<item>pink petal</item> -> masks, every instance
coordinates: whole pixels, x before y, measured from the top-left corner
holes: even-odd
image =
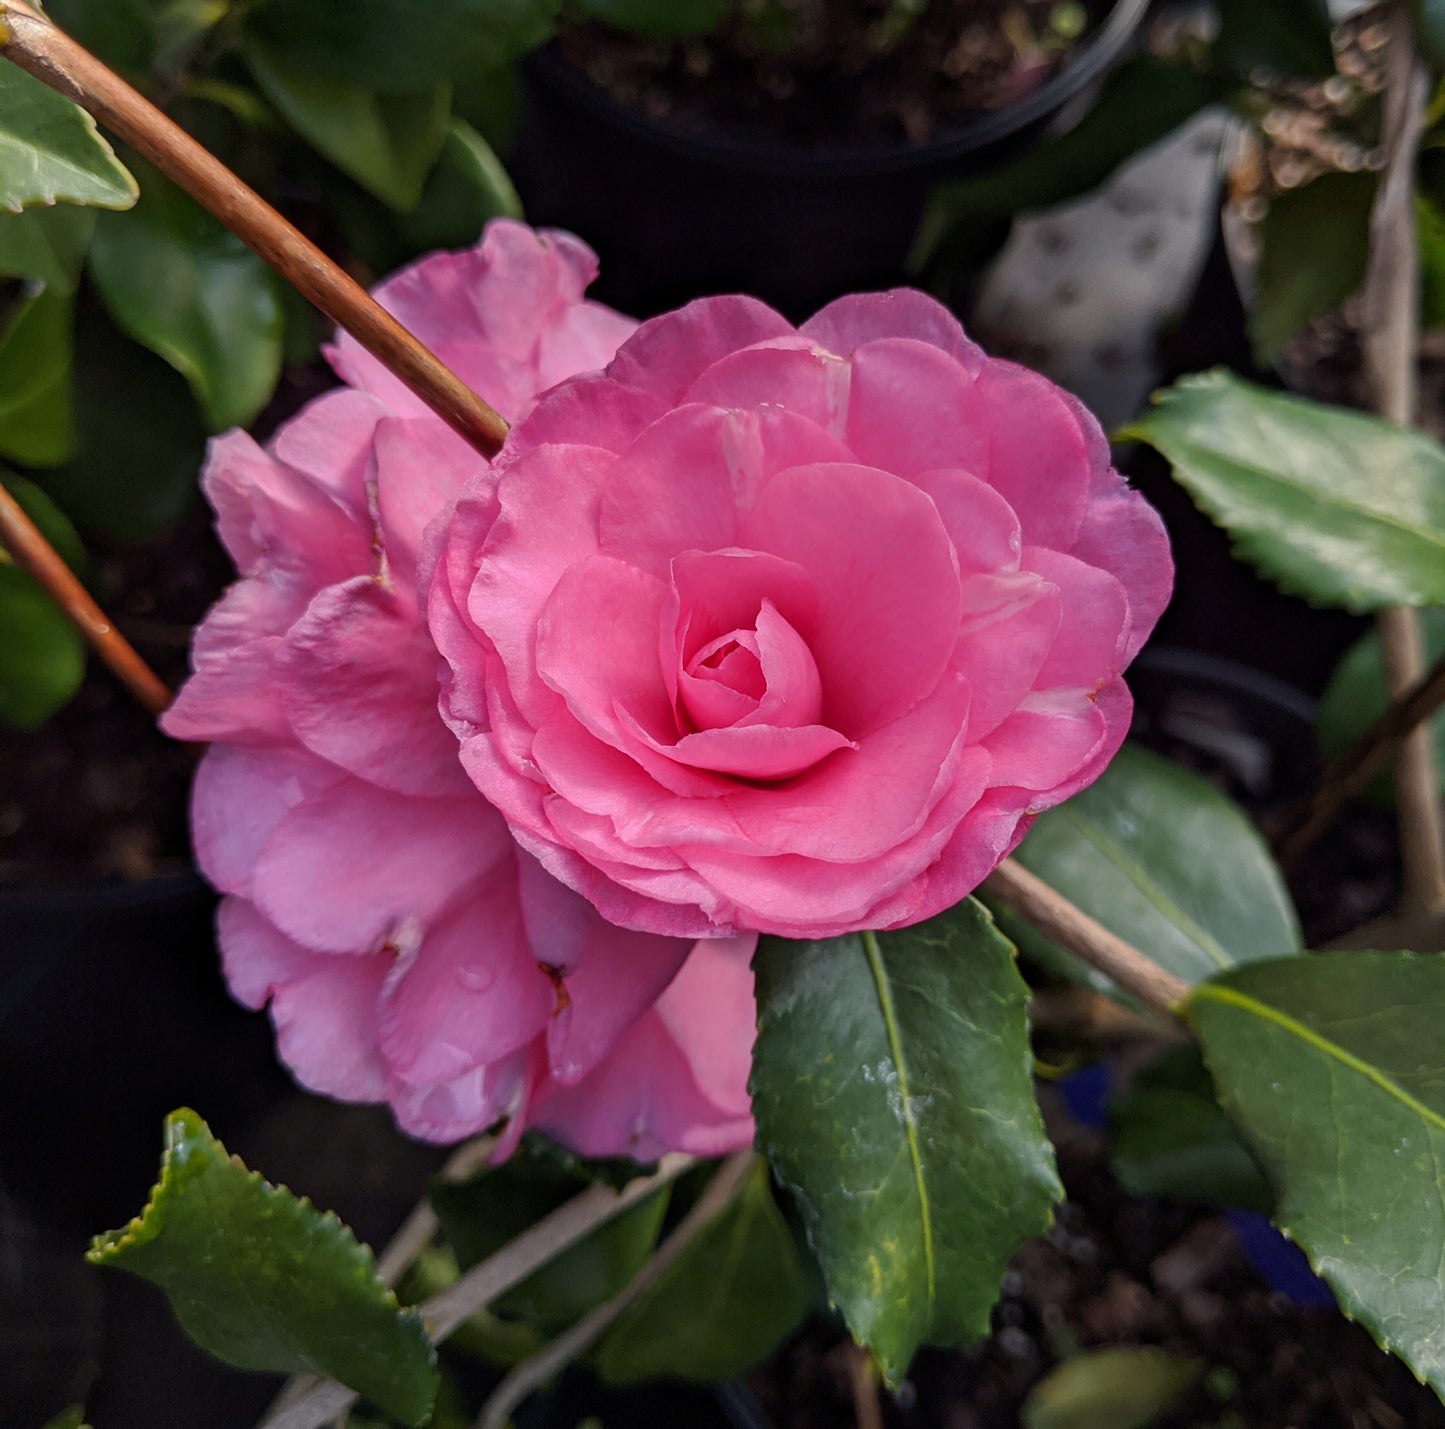
[[[820,616],[808,642],[822,679],[824,723],[855,739],[902,714],[937,685],[956,639],[961,612],[958,574],[953,549],[932,500],[912,485],[886,473],[855,466],[823,464],[781,472],[769,482],[744,520],[739,544],[769,551],[804,567],[819,590]]]
[[[850,356],[858,346],[880,339],[904,337],[914,339],[938,348],[959,363],[971,375],[977,374],[985,360],[981,350],[966,337],[957,320],[941,303],[914,289],[896,289],[889,291],[845,296],[829,304],[801,326],[800,332],[841,357]]]
[[[673,407],[707,367],[732,352],[770,339],[792,337],[795,329],[777,313],[757,300],[739,296],[701,298],[676,311],[643,323],[632,337],[622,345],[608,370],[608,376],[619,383],[656,394]]]
[[[988,477],[988,427],[978,414],[977,379],[969,370],[936,346],[910,338],[889,337],[867,342],[854,353],[847,440],[858,461],[910,478],[933,470],[960,469],[980,477]]]
[[[510,860],[500,860],[460,903],[425,929],[413,947],[403,947],[382,995],[378,1024],[381,1052],[393,1076],[412,1086],[449,1081],[483,1064],[498,1061],[529,1043],[546,1025],[553,1007],[552,987],[527,942],[516,892],[515,873]]]
[[[972,607],[965,615],[951,664],[968,680],[972,693],[968,722],[968,742],[977,744],[995,729],[1035,687],[1039,673],[1055,644],[1062,617],[1059,591],[1031,573],[1024,572],[1008,577],[975,577],[963,586],[965,602]]]
[[[733,939],[700,941],[657,1003],[657,1013],[686,1059],[699,1088],[720,1109],[727,1109],[739,1117],[749,1115],[750,1103],[747,1088],[756,1021],[751,960],[757,940],[753,935]]]
[[[682,399],[684,403],[700,403],[724,409],[755,409],[766,405],[787,409],[816,423],[825,431],[840,439],[845,433],[851,375],[847,361],[817,348],[803,339],[778,339],[770,343],[729,354],[705,370]]]
[[[389,1080],[386,1095],[400,1128],[412,1136],[443,1143],[459,1141],[502,1123],[494,1158],[502,1159],[511,1152],[525,1127],[527,1111],[536,1082],[538,1059],[535,1050],[529,1048],[497,1063],[481,1065],[449,1081],[411,1087]]]
[[[1023,546],[1017,515],[1000,494],[979,478],[957,469],[924,471],[911,479],[933,499],[957,553],[962,575],[1016,571]]]
[[[302,1085],[313,1091],[346,1101],[371,1102],[382,1100],[387,1082],[376,1044],[376,1011],[381,985],[388,969],[388,958],[371,956],[318,960],[317,970],[303,979],[277,988],[271,1003],[271,1016],[276,1029],[278,1054]]]
[[[217,909],[217,933],[224,974],[231,994],[242,1004],[254,1010],[264,1007],[278,988],[298,981],[325,967],[324,956],[309,952],[285,937],[264,918],[251,902],[240,898],[226,897]]]
[[[1062,620],[1052,649],[1034,681],[1038,690],[1059,686],[1082,687],[1092,692],[1120,669],[1129,628],[1130,609],[1124,587],[1111,574],[1064,554],[1037,547],[1026,547],[1022,563],[1060,590]]]
[[[511,843],[501,817],[479,797],[423,799],[387,792],[351,777],[340,783],[300,803],[279,821],[254,870],[254,898],[267,917],[289,936],[310,949],[332,952],[371,951],[390,939],[412,937],[425,930],[472,881],[511,853]]]
[[[1107,729],[1105,718],[1096,707],[1093,690],[1062,689],[1032,695],[983,742],[994,763],[991,782],[998,787],[1013,787],[1042,792],[1064,783],[1086,766],[1102,745]]]
[[[523,453],[538,446],[583,444],[619,454],[638,437],[642,430],[669,410],[668,404],[657,395],[628,387],[604,374],[578,376],[542,393],[522,424],[514,427],[495,464],[505,467]]]
[[[787,779],[810,769],[836,750],[858,748],[834,729],[816,724],[785,728],[769,725],[747,725],[701,731],[686,735],[669,746],[650,738],[638,723],[631,726],[634,733],[661,755],[691,767],[746,779],[765,780]]]
[[[987,479],[1007,500],[1018,516],[1025,542],[1068,551],[1078,537],[1085,513],[1090,479],[1090,440],[1080,424],[1075,404],[1063,396],[1059,388],[1034,372],[1004,361],[989,360],[972,388],[972,400],[959,415],[976,431],[987,434],[988,454],[984,467],[961,463]]]
[[[459,766],[456,740],[436,712],[438,656],[414,612],[373,579],[363,576],[322,591],[287,636],[277,656],[275,671],[283,706],[299,738],[310,750],[369,782],[402,794],[465,794],[469,784]]]
[[[219,745],[208,750],[197,771],[191,794],[192,841],[198,864],[209,881],[221,892],[250,896],[255,868],[266,842],[288,811],[304,800],[327,789],[344,777],[341,771],[297,747],[274,749]]]

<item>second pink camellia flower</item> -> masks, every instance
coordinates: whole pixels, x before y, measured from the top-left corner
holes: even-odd
[[[749,298],[710,298],[642,325],[600,375],[573,376],[546,394],[512,432],[498,460],[470,482],[433,550],[428,622],[449,667],[441,699],[467,771],[542,865],[622,926],[691,938],[746,929],[804,938],[913,923],[945,909],[974,888],[1021,839],[1033,817],[1093,780],[1123,740],[1132,705],[1121,675],[1167,602],[1173,572],[1160,520],[1112,469],[1103,433],[1079,404],[1038,375],[982,355],[943,308],[921,294],[904,291],[840,300],[798,329]]]

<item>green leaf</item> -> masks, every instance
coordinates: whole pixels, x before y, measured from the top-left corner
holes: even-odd
[[[66,1410],[47,1423],[44,1429],[89,1429],[85,1422],[85,1412],[83,1406],[75,1406]]]
[[[407,211],[419,202],[428,173],[439,156],[448,132],[451,93],[445,84],[411,94],[378,94],[309,68],[256,40],[248,42],[245,54],[259,86],[283,116],[311,144],[342,171],[395,210]]]
[[[96,304],[85,304],[78,315],[74,355],[76,387],[85,397],[77,406],[78,445],[74,457],[56,469],[36,474],[36,479],[66,513],[86,529],[120,542],[143,539],[168,529],[196,500],[206,435],[201,416],[184,380],[159,358],[124,337]]]
[[[247,44],[259,41],[271,53],[300,70],[338,78],[381,94],[415,93],[436,84],[507,65],[551,37],[562,0],[267,0],[252,7],[246,17]]]
[[[1336,73],[1328,0],[1218,0],[1220,28],[1213,55],[1214,62],[1227,68],[1247,81],[1260,68],[1280,75],[1310,79],[1328,77]]]
[[[72,299],[44,290],[22,300],[0,336],[0,454],[32,467],[54,466],[66,460],[74,448],[74,400],[72,376]]]
[[[419,202],[411,212],[396,215],[395,224],[402,242],[413,253],[475,244],[485,224],[495,217],[522,218],[522,204],[507,172],[487,142],[466,122],[453,118],[438,161],[428,177]]]
[[[1432,198],[1418,191],[1415,200],[1417,246],[1421,273],[1420,321],[1426,328],[1445,326],[1445,216]]]
[[[1445,447],[1420,433],[1400,430],[1382,420],[1266,390],[1216,370],[1187,377],[1155,396],[1153,409],[1117,435],[1118,440],[1143,440],[1159,449],[1197,505],[1232,536],[1236,554],[1286,591],[1318,604],[1363,613],[1393,604],[1445,604]]]
[[[986,1334],[1001,1275],[1021,1239],[1045,1230],[1061,1192],[1033,1094],[1025,1009],[1027,990],[1014,965],[1013,951],[982,906],[969,898],[948,913],[906,929],[801,942],[764,938],[754,963],[760,1020],[750,1085],[760,1148],[795,1197],[829,1289],[855,1338],[872,1350],[889,1382],[896,1385],[922,1343],[956,1344]]]
[[[1136,1196],[1162,1196],[1269,1213],[1274,1199],[1258,1167],[1217,1102],[1211,1078],[1195,1046],[1172,1049],[1135,1075],[1127,1092],[1111,1110],[1112,1143],[1110,1163],[1125,1190]]]
[[[553,1336],[622,1288],[643,1265],[655,1245],[669,1201],[671,1187],[663,1187],[544,1266],[496,1302],[491,1311]],[[586,1188],[590,1178],[579,1168],[524,1147],[505,1166],[489,1169],[464,1182],[434,1182],[428,1194],[463,1270],[481,1262],[536,1221]]]
[[[766,1357],[801,1321],[809,1309],[809,1286],[790,1232],[774,1200],[767,1165],[759,1159],[724,1212],[707,1225],[654,1286],[620,1318],[598,1347],[596,1364],[605,1381],[623,1383],[666,1376],[697,1381],[722,1381],[744,1373]]]
[[[271,1186],[224,1150],[195,1112],[180,1110],[168,1117],[160,1179],[143,1213],[122,1230],[96,1237],[87,1258],[93,1263],[128,1269],[161,1286],[184,1330],[204,1349],[239,1367],[290,1373],[309,1372],[340,1380],[408,1426],[426,1423],[439,1385],[434,1351],[418,1313],[403,1309],[377,1276],[372,1255],[334,1215],[321,1213],[283,1188]]]
[[[1422,45],[1438,69],[1445,61],[1445,0],[1411,0]]]
[[[80,635],[30,576],[11,565],[0,563],[0,722],[22,730],[36,729],[74,696],[84,678],[85,647]]]
[[[1250,332],[1256,360],[1263,368],[1272,365],[1292,336],[1303,325],[1338,308],[1363,283],[1369,248],[1369,218],[1377,184],[1375,173],[1330,172],[1301,187],[1272,198],[1260,230],[1261,252],[1250,316]]]
[[[1095,104],[1075,127],[1054,142],[1030,151],[1026,156],[977,176],[938,186],[929,199],[907,266],[915,273],[929,266],[954,231],[964,229],[986,217],[1010,216],[1025,210],[1048,207],[1093,191],[1130,157],[1177,129],[1220,95],[1215,81],[1197,70],[1140,56],[1121,65],[1107,80]]]
[[[29,208],[18,214],[0,213],[0,275],[38,281],[56,296],[67,296],[74,291],[84,256],[90,242],[95,220],[93,211],[71,205],[57,205],[50,208],[39,207]]]
[[[1168,1414],[1197,1380],[1203,1367],[1198,1361],[1178,1358],[1154,1346],[1116,1346],[1082,1352],[1051,1370],[1030,1392],[1021,1411],[1022,1429],[1147,1429]]]
[[[1266,845],[1242,810],[1203,778],[1127,743],[1094,785],[1040,816],[1015,855],[1019,862],[1170,972],[1192,983],[1237,963],[1291,955],[1300,949],[1301,933],[1287,889]],[[1043,956],[1050,967],[1077,962],[1061,952],[1048,958],[1049,944],[1010,915],[1004,927],[1026,954]],[[1095,989],[1118,996],[1118,989],[1100,974],[1088,976]]]
[[[1195,989],[1183,1009],[1199,1036],[1221,1100],[1276,1192],[1275,1225],[1303,1248],[1316,1271],[1329,1283],[1345,1313],[1363,1323],[1381,1345],[1399,1356],[1438,1393],[1445,1393],[1445,1219],[1440,1172],[1445,1153],[1445,958],[1386,952],[1344,952],[1311,955],[1237,969]]]
[[[273,393],[281,370],[283,315],[275,276],[262,260],[178,188],[149,167],[138,167],[144,187],[133,214],[101,217],[92,244],[90,271],[99,292],[115,322],[138,342],[158,354],[187,379],[212,431],[248,424],[260,411]]]
[[[733,0],[578,0],[577,9],[586,18],[601,21],[620,31],[644,34],[691,36],[708,34],[719,26],[733,10]]]
[[[87,113],[8,61],[0,65],[0,210],[20,211],[23,207],[61,202],[117,209],[129,208],[136,201],[136,184],[104,139]]]
[[[1390,703],[1385,684],[1379,637],[1373,630],[1351,645],[1334,671],[1320,701],[1317,728],[1322,750],[1329,759],[1337,759],[1348,751],[1371,724],[1385,713]],[[1445,608],[1433,607],[1420,610],[1421,629],[1428,665],[1445,656]],[[1377,772],[1365,789],[1368,796],[1385,805],[1394,803],[1393,760]],[[1442,791],[1445,795],[1445,710],[1437,710],[1429,722],[1436,753],[1437,773]]]
[[[44,10],[55,23],[112,67],[139,76],[148,68],[156,43],[157,15],[164,0],[46,0]]]

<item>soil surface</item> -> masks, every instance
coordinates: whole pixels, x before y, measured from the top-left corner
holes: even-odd
[[[888,1429],[1006,1429],[1014,1424],[1031,1386],[1056,1362],[1079,1347],[1152,1344],[1204,1366],[1196,1386],[1159,1429],[1441,1429],[1445,1409],[1402,1363],[1380,1352],[1365,1331],[1329,1308],[1299,1308],[1264,1283],[1248,1264],[1228,1223],[1217,1213],[1162,1200],[1126,1197],[1109,1173],[1098,1136],[1053,1119],[1068,1198],[1048,1236],[1023,1247],[1006,1276],[990,1340],[964,1353],[923,1352],[899,1396],[884,1402]],[[752,1380],[758,1395],[778,1429],[842,1429],[855,1423],[842,1343],[815,1328]]]
[[[619,101],[686,130],[734,126],[797,142],[900,139],[922,144],[948,125],[1019,100],[1045,82],[1110,5],[1094,0],[936,0],[921,6],[917,0],[761,0],[742,6],[711,36],[675,40],[625,35],[598,24],[576,27],[563,36],[560,47],[568,60]]]

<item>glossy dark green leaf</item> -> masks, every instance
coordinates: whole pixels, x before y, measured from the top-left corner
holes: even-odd
[[[44,9],[55,23],[112,67],[137,77],[148,68],[155,47],[157,18],[164,0],[47,0]]]
[[[1268,849],[1245,814],[1205,779],[1131,745],[1125,745],[1096,783],[1039,818],[1015,855],[1022,864],[1172,973],[1192,983],[1237,963],[1291,955],[1301,947],[1301,933],[1287,889]],[[1037,954],[1044,940],[1009,916],[1005,926],[1026,953]],[[1087,979],[1098,990],[1116,994],[1117,988],[1100,974]]]
[[[1194,989],[1183,1010],[1199,1036],[1222,1103],[1274,1186],[1276,1226],[1302,1247],[1347,1314],[1363,1323],[1382,1346],[1397,1354],[1439,1393],[1445,1393],[1445,1218],[1440,1170],[1445,1148],[1445,957],[1384,952],[1346,952],[1311,955],[1236,969]]]
[[[64,461],[74,450],[75,435],[72,369],[72,299],[44,289],[23,299],[0,334],[0,455],[32,467],[54,466]]]
[[[1278,75],[1308,79],[1329,77],[1336,72],[1328,0],[1218,0],[1220,29],[1214,48],[1213,60],[1246,80],[1262,70]]]
[[[1274,1199],[1258,1167],[1217,1102],[1212,1081],[1195,1046],[1171,1049],[1134,1076],[1128,1090],[1111,1109],[1111,1165],[1122,1186],[1133,1195],[1170,1197],[1269,1213]]]
[[[251,7],[246,16],[247,39],[262,42],[269,51],[301,69],[338,78],[382,94],[414,93],[436,84],[505,65],[551,38],[561,0],[265,0]]]
[[[260,88],[285,119],[312,145],[343,172],[391,207],[403,212],[413,208],[420,199],[426,179],[447,138],[451,91],[443,84],[413,93],[380,95],[358,85],[317,72],[257,40],[247,45],[246,55]]]
[[[953,231],[992,216],[1010,216],[1022,211],[1054,205],[1094,190],[1131,156],[1178,128],[1220,95],[1215,80],[1193,69],[1141,56],[1126,62],[1107,79],[1097,101],[1079,123],[1060,138],[1028,152],[1024,157],[979,175],[938,186],[930,198],[908,263],[911,271],[920,271],[931,263]]]
[[[157,353],[187,379],[213,432],[249,423],[274,392],[281,368],[283,318],[276,277],[259,257],[174,185],[150,168],[140,167],[143,194],[132,214],[100,217],[91,247],[90,273],[115,323],[144,346]]]
[[[197,499],[206,435],[200,412],[183,378],[161,359],[120,334],[97,304],[85,304],[77,321],[74,359],[76,387],[84,396],[77,406],[78,445],[74,456],[56,469],[36,474],[38,481],[64,511],[82,527],[120,541],[140,540],[168,529]]]
[[[957,1344],[985,1334],[1003,1270],[1020,1241],[1047,1228],[1060,1188],[1034,1099],[1025,1011],[1027,990],[1014,965],[1013,950],[982,906],[970,898],[945,914],[903,930],[801,942],[764,938],[754,961],[760,1022],[750,1085],[760,1148],[795,1198],[829,1290],[855,1337],[872,1350],[890,1383],[898,1382],[921,1343]]]
[[[397,233],[411,254],[475,244],[487,222],[496,217],[522,218],[522,204],[504,167],[485,140],[466,122],[453,118],[436,165],[428,177],[417,206],[410,212],[396,215]]]
[[[697,1381],[722,1381],[743,1373],[765,1358],[801,1321],[809,1309],[809,1286],[790,1232],[774,1200],[767,1165],[759,1159],[725,1211],[705,1227],[653,1287],[622,1316],[598,1346],[595,1363],[606,1381],[622,1383],[666,1376]]]
[[[1383,663],[1378,635],[1372,630],[1349,647],[1334,671],[1320,701],[1317,727],[1322,750],[1328,759],[1340,758],[1387,709],[1389,702],[1384,680]],[[1419,611],[1427,664],[1432,664],[1445,655],[1445,608],[1431,607]],[[1435,746],[1438,777],[1445,794],[1445,710],[1439,710],[1429,720]],[[1384,804],[1393,803],[1392,761],[1375,775],[1365,790],[1370,797]]]
[[[1064,1361],[1040,1380],[1028,1395],[1019,1418],[1023,1429],[1148,1429],[1170,1412],[1197,1380],[1203,1367],[1198,1361],[1178,1358],[1155,1346],[1112,1346],[1083,1352]]]
[[[1232,536],[1236,554],[1286,591],[1318,604],[1364,613],[1390,604],[1445,604],[1445,447],[1420,433],[1403,431],[1379,419],[1269,391],[1217,370],[1185,378],[1155,396],[1153,408],[1117,437],[1151,443],[1171,462],[1175,475],[1201,509]]]
[[[623,32],[680,36],[707,34],[718,27],[734,8],[734,0],[577,0],[577,11],[588,18],[599,20]]]
[[[35,729],[72,698],[83,680],[85,664],[85,642],[30,576],[0,560],[0,723],[24,730]]]
[[[0,276],[23,278],[43,283],[48,291],[60,297],[73,293],[94,226],[94,212],[86,208],[58,204],[52,207],[31,207],[18,214],[0,213]]]
[[[1339,307],[1363,282],[1369,247],[1369,217],[1377,182],[1375,174],[1333,172],[1272,199],[1260,230],[1261,251],[1250,314],[1250,332],[1256,359],[1262,367],[1272,365],[1295,332],[1306,323]]]
[[[520,1322],[547,1335],[555,1334],[621,1289],[641,1267],[655,1246],[672,1188],[664,1186],[550,1262],[491,1306],[493,1313]],[[590,1178],[580,1169],[524,1146],[505,1166],[489,1169],[464,1182],[434,1182],[429,1195],[462,1268],[468,1268],[499,1250],[506,1242],[586,1188]]]
[[[309,1372],[340,1380],[407,1425],[421,1426],[428,1420],[438,1385],[434,1351],[418,1313],[403,1309],[377,1276],[371,1252],[335,1217],[268,1183],[227,1153],[196,1114],[185,1109],[168,1116],[161,1176],[143,1213],[123,1229],[96,1237],[87,1256],[92,1263],[128,1269],[161,1286],[184,1330],[207,1351],[240,1367],[291,1373]]]
[[[94,121],[84,111],[8,61],[0,66],[0,210],[20,211],[24,207],[62,202],[118,209],[129,208],[136,200],[136,184],[96,128]]]

